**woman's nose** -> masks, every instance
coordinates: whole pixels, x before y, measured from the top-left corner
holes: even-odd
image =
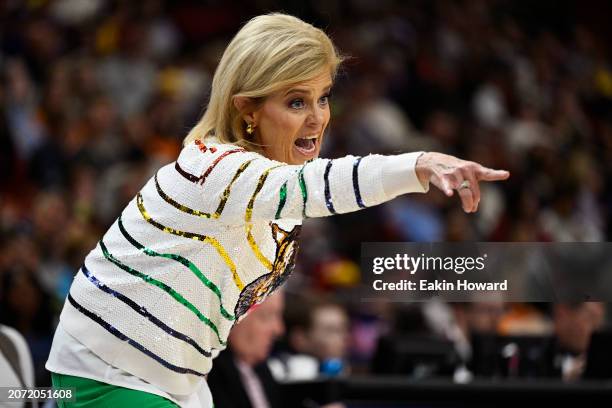
[[[311,113],[308,118],[308,124],[310,125],[314,125],[319,126],[323,124],[325,117],[325,110],[317,106],[316,106],[312,109]]]

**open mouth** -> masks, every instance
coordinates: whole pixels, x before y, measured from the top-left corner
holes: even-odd
[[[317,135],[309,135],[295,140],[294,144],[297,150],[301,153],[307,156],[311,156],[316,150],[317,139]]]

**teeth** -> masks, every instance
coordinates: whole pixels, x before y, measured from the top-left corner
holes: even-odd
[[[316,139],[317,137],[317,135],[310,135],[302,137],[302,139]]]

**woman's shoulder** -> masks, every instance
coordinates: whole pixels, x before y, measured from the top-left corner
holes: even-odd
[[[194,155],[209,154],[213,154],[219,152],[224,152],[230,150],[237,150],[241,152],[246,152],[245,149],[235,145],[226,143],[222,143],[217,140],[212,139],[208,139],[202,140],[198,139],[188,143],[183,146],[181,153],[179,157],[187,155]]]
[[[201,139],[197,139],[184,145],[180,155],[186,154],[190,155],[197,154],[211,154],[213,155],[221,153],[221,154],[229,152],[234,153],[242,153],[247,154],[250,156],[262,156],[262,153],[256,149],[252,149],[246,148],[237,144],[234,144],[221,141],[213,136],[211,136]]]
[[[225,158],[241,159],[245,160],[260,157],[259,153],[251,151],[235,144],[221,142],[213,138],[207,138],[202,140],[198,139],[192,142],[185,144],[177,160],[178,163],[190,163],[194,164],[198,163],[226,161]]]

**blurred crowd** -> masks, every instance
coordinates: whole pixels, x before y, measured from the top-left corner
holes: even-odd
[[[351,299],[351,290],[360,282],[359,258],[361,241],[609,241],[612,234],[612,69],[609,44],[612,33],[605,18],[612,10],[604,1],[591,6],[577,1],[516,2],[507,0],[435,1],[352,0],[289,2],[272,0],[220,2],[146,0],[137,2],[101,0],[4,0],[0,4],[0,321],[23,334],[32,352],[38,384],[49,384],[44,367],[57,318],[73,277],[85,257],[125,205],[158,167],[176,159],[184,137],[203,112],[215,66],[228,40],[249,17],[269,11],[287,11],[327,30],[347,60],[338,77],[332,95],[332,120],[321,156],[338,157],[346,154],[393,153],[414,150],[437,150],[511,172],[510,181],[482,186],[482,204],[477,214],[464,214],[459,203],[433,191],[426,195],[408,195],[367,211],[306,222],[298,265],[286,291],[307,287],[318,296],[333,296],[344,312],[336,315],[345,348],[321,359],[323,369],[337,374],[351,364],[354,372],[369,370],[380,337],[394,331],[415,332],[425,321],[429,332],[453,341],[457,348],[469,354],[461,339],[474,315],[484,317],[488,333],[561,333],[559,319],[586,305],[571,305],[564,309],[549,305],[427,305],[414,312],[404,305],[365,304]],[[324,346],[306,344],[304,332],[313,327],[301,325],[302,333],[288,332],[286,342],[310,354]],[[598,303],[587,333],[604,325],[605,308]],[[452,318],[453,323],[439,325],[440,316]]]

